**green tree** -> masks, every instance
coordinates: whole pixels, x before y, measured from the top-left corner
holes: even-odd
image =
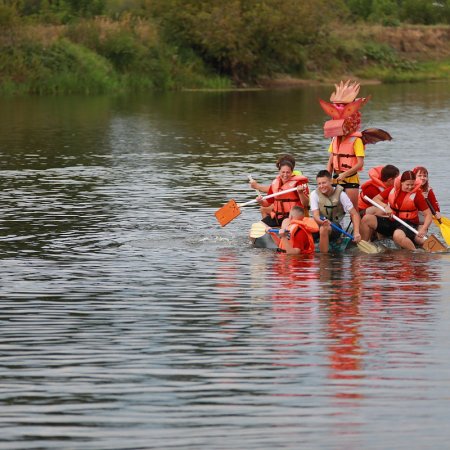
[[[437,4],[430,0],[403,0],[401,4],[400,11],[400,19],[405,22],[408,22],[416,24],[434,24],[439,22],[439,10]]]
[[[152,0],[153,12],[162,25],[166,38],[180,46],[186,46],[192,49],[217,71],[231,76],[237,83],[258,78],[259,74],[268,74],[278,71],[300,71],[303,65],[305,45],[315,40],[315,38],[336,14],[339,8],[330,9],[327,0]]]
[[[398,4],[398,0],[373,0],[371,13],[369,17],[371,21],[383,23],[393,23],[398,20],[399,13]]]
[[[346,4],[351,14],[355,18],[360,18],[366,20],[372,12],[372,6],[373,0],[345,0],[345,4]]]

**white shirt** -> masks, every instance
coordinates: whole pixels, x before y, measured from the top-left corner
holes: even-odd
[[[352,202],[344,191],[342,191],[339,198],[345,212],[348,213],[354,207]],[[316,211],[314,210],[319,210],[319,200],[317,192],[317,190],[314,190],[310,195],[310,207],[312,212]]]

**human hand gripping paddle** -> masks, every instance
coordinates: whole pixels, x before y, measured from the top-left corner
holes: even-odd
[[[218,210],[214,213],[216,217],[222,228],[241,214],[240,208],[258,202],[259,198],[257,198],[244,203],[238,204],[232,199]],[[297,187],[296,187],[280,191],[270,195],[263,197],[262,200],[265,200],[281,195],[291,192],[297,191]]]
[[[360,241],[356,243],[358,247],[362,252],[372,254],[381,252],[381,249],[375,245],[363,240]],[[336,224],[331,221],[329,221],[331,226],[338,231],[349,237],[353,240],[354,240],[354,236],[344,230]],[[326,218],[321,216],[320,219],[322,220],[326,220]]]
[[[428,252],[438,252],[447,251],[447,248],[433,235],[426,237],[425,235],[425,240],[423,244],[423,248]],[[392,213],[392,218],[394,219],[413,232],[417,235],[419,234],[418,230],[417,230],[401,219],[393,214]],[[377,207],[381,210],[386,213],[385,208],[367,196],[364,196],[364,199],[368,202]]]
[[[250,175],[249,173],[247,176],[250,183],[253,183],[251,182],[255,181],[252,177],[251,173]],[[258,196],[260,195],[260,191],[259,190],[255,188],[255,190]]]
[[[441,217],[439,220],[436,216],[436,212],[430,201],[427,196],[425,198],[426,202],[429,207],[431,212],[433,216],[433,220],[435,223],[440,229],[440,231],[444,239],[449,246],[450,244],[450,220],[445,217]]]

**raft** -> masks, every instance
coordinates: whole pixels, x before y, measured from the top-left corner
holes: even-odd
[[[250,237],[251,243],[254,248],[261,248],[268,249],[276,251],[278,250],[278,239],[276,233],[267,233],[262,236],[255,238]],[[329,253],[342,253],[346,250],[355,246],[351,242],[351,238],[344,236],[335,241],[329,243]],[[317,241],[315,244],[315,252],[318,253],[320,252],[319,248],[319,244]]]

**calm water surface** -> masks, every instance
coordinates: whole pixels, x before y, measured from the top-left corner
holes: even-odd
[[[248,172],[260,181],[270,182],[275,174],[274,162],[278,154],[292,151],[305,175],[312,178],[327,162],[327,141],[321,136],[324,117],[316,98],[327,98],[330,88],[317,87],[298,90],[228,93],[178,93],[130,98],[93,98],[9,99],[1,101],[0,144],[1,159],[0,310],[0,449],[287,449],[310,448],[331,449],[448,449],[450,412],[450,256],[392,251],[377,255],[355,254],[294,257],[251,248],[246,236],[251,223],[258,220],[257,208],[249,207],[224,229],[219,226],[213,213],[232,197],[239,202],[254,198],[245,178]],[[427,166],[444,214],[450,215],[450,200],[448,195],[450,84],[363,87],[362,94],[374,94],[363,112],[364,127],[377,126],[390,131],[395,140],[367,148],[366,168],[390,162],[405,170],[422,163]]]

